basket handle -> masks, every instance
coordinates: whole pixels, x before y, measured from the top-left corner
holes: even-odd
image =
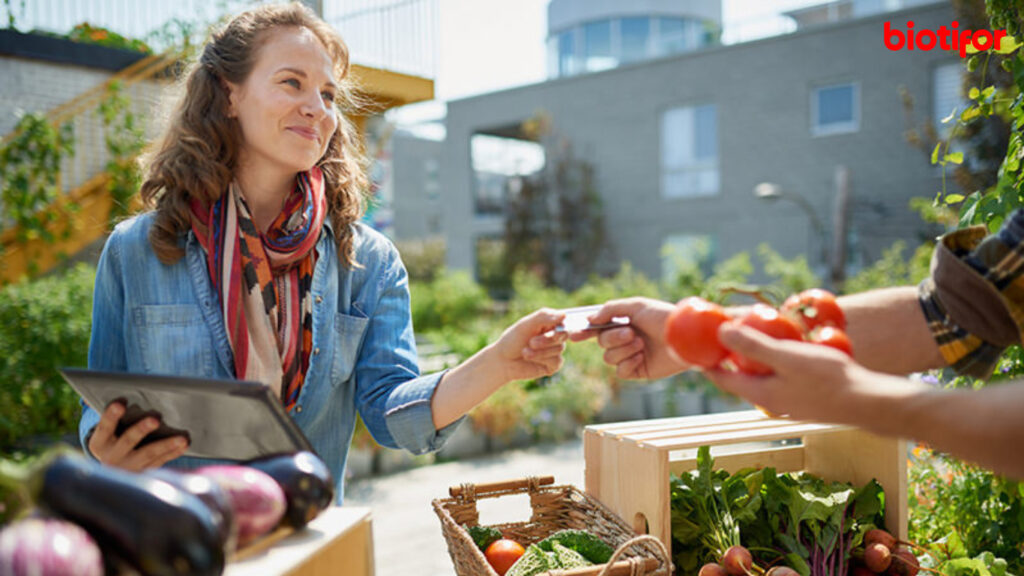
[[[554,483],[554,476],[543,476],[541,477],[532,477],[481,484],[465,484],[449,487],[449,493],[451,497],[458,497],[468,492],[474,495],[481,495],[496,492],[521,489],[530,487],[535,482],[537,487],[542,486],[550,485]]]
[[[625,542],[617,548],[607,563],[601,566],[595,566],[576,568],[568,570],[555,570],[547,572],[547,576],[639,576],[651,573],[661,565],[668,567],[668,573],[671,573],[671,564],[668,552],[663,543],[655,537],[648,535],[639,535]],[[625,561],[615,562],[629,547],[642,542],[650,542],[655,544],[657,554],[661,558],[631,558]]]

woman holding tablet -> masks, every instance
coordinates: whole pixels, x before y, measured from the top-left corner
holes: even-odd
[[[562,322],[562,313],[543,309],[516,322],[495,342],[450,372],[420,376],[415,350],[406,271],[394,246],[384,237],[360,223],[367,184],[355,130],[342,113],[349,100],[347,49],[334,30],[300,4],[261,6],[236,16],[211,38],[185,76],[183,95],[148,164],[140,194],[151,210],[118,225],[105,246],[97,271],[89,361],[90,369],[248,380],[268,384],[336,477],[340,501],[346,458],[358,412],[379,443],[419,454],[438,449],[466,412],[507,382],[551,374],[561,366],[566,334],[551,330]],[[137,445],[159,423],[148,417],[116,437],[114,431],[124,407],[112,403],[101,415],[84,405],[79,432],[85,449],[101,462],[135,470],[167,464],[189,468],[200,463],[181,457],[188,447],[181,437]]]

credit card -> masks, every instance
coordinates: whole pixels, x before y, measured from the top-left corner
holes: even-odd
[[[579,332],[591,330],[599,330],[628,325],[629,321],[629,317],[613,317],[610,322],[596,325],[592,324],[588,321],[588,317],[592,315],[601,309],[603,305],[592,305],[561,310],[565,315],[563,323],[554,329],[558,332]]]

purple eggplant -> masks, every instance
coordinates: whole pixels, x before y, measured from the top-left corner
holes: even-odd
[[[228,494],[238,526],[238,546],[243,547],[278,525],[286,510],[285,496],[281,488],[269,475],[250,467],[237,465],[212,465],[197,469],[195,473],[208,477],[217,483]]]
[[[245,465],[258,469],[268,474],[281,486],[287,501],[287,509],[283,522],[297,529],[304,527],[332,503],[334,496],[334,481],[329,470],[323,461],[312,452],[299,452],[292,454],[287,454],[265,457],[246,462]]]
[[[43,508],[77,524],[86,530],[99,544],[108,562],[117,558],[148,576],[219,575],[224,570],[225,556],[216,517],[200,498],[159,479],[106,466],[80,456],[60,455],[42,469],[37,503]]]
[[[237,545],[238,527],[229,496],[216,482],[206,476],[165,468],[154,468],[143,471],[144,475],[160,479],[165,481],[200,498],[212,512],[217,522],[219,534],[226,554],[234,553]]]
[[[12,524],[0,531],[0,576],[102,576],[104,572],[103,560],[99,547],[86,531],[72,523],[54,518],[26,518]]]

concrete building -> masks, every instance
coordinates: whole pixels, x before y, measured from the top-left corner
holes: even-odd
[[[942,118],[961,102],[958,90],[963,62],[956,54],[939,50],[889,51],[883,44],[882,31],[885,20],[903,26],[912,19],[918,30],[950,24],[954,17],[949,3],[927,3],[889,12],[892,2],[856,3],[832,14],[803,11],[793,32],[734,45],[709,45],[684,53],[617,65],[613,69],[554,78],[541,83],[449,102],[441,164],[442,229],[447,240],[447,264],[453,268],[473,268],[476,242],[502,235],[504,223],[500,211],[482,210],[481,193],[474,171],[473,139],[482,135],[527,139],[520,126],[540,111],[548,114],[558,135],[571,140],[578,154],[595,165],[615,255],[651,277],[660,277],[672,266],[664,254],[684,255],[709,246],[711,259],[719,262],[740,251],[752,252],[764,241],[789,258],[803,253],[819,272],[826,270],[821,248],[833,242],[837,198],[836,171],[845,166],[849,184],[845,228],[849,246],[847,268],[871,262],[898,239],[913,246],[934,233],[907,205],[912,197],[933,197],[941,186],[940,173],[922,152],[903,139],[909,124],[900,90],[913,95],[918,122]],[[754,188],[763,182],[792,201],[769,202],[754,195]]]

